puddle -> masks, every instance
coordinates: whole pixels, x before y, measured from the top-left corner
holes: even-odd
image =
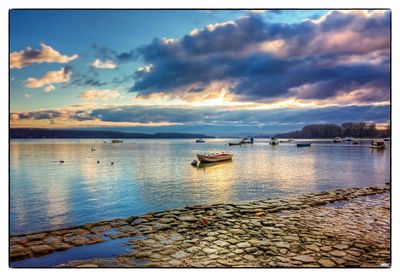
[[[14,261],[10,263],[10,267],[15,268],[22,268],[45,267],[52,267],[69,262],[75,260],[83,260],[95,258],[110,258],[128,253],[132,249],[132,245],[126,243],[130,240],[140,240],[144,237],[125,237],[127,238],[111,239],[106,240],[100,243],[88,245],[78,246],[65,251],[54,252],[45,256],[29,258],[24,260]]]

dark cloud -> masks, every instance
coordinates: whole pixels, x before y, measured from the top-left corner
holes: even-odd
[[[103,86],[107,84],[107,82],[103,82],[96,78],[97,75],[95,73],[94,76],[89,76],[85,74],[74,74],[72,80],[70,83],[72,85],[79,87],[90,87],[88,86],[98,87]]]
[[[84,121],[97,119],[106,122],[129,122],[150,123],[169,122],[187,125],[199,124],[204,126],[208,125],[213,126],[217,125],[222,127],[224,126],[243,125],[254,126],[274,124],[305,124],[322,122],[337,123],[349,121],[364,121],[385,122],[389,120],[390,112],[390,106],[373,106],[363,105],[365,106],[330,107],[302,109],[251,110],[227,110],[203,108],[150,107],[148,106],[120,106],[112,108],[102,108],[91,110],[48,110],[32,112],[15,113],[20,120],[32,119],[41,120],[49,120],[66,119]]]
[[[95,53],[95,57],[102,60],[109,60],[116,61],[119,63],[121,63],[135,61],[138,59],[139,55],[136,49],[125,52],[120,53],[105,46],[101,46],[93,43],[92,48]]]
[[[137,49],[144,63],[153,65],[152,71],[136,73],[136,82],[130,90],[145,95],[160,92],[174,93],[184,90],[186,86],[193,85],[199,88],[207,86],[211,81],[232,82],[231,90],[240,100],[266,100],[272,98],[294,96],[299,99],[327,99],[354,90],[364,88],[365,93],[373,93],[373,88],[387,93],[379,93],[379,101],[389,100],[390,81],[389,51],[390,45],[390,12],[386,12],[382,15],[366,15],[361,12],[346,13],[334,11],[318,23],[307,21],[294,24],[266,23],[261,16],[254,14],[234,21],[207,27],[177,40],[155,39],[149,44]],[[376,54],[375,62],[371,63],[369,58],[371,54]],[[190,87],[191,92],[202,93]],[[365,99],[371,99],[373,95],[366,95]],[[303,90],[300,94],[298,88],[303,86]],[[277,46],[272,43],[282,43]]]

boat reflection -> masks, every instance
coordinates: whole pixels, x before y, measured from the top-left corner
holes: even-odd
[[[209,170],[214,169],[212,170],[226,168],[227,165],[232,165],[233,163],[233,161],[231,160],[226,160],[228,161],[223,161],[211,163],[199,163],[197,168],[205,171],[206,169]]]

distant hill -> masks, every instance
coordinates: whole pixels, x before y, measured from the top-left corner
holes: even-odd
[[[369,123],[361,122],[355,123],[351,122],[347,122],[340,125],[332,124],[313,124],[304,126],[301,130],[284,133],[277,134],[273,135],[278,138],[323,138],[346,137],[369,138],[374,138],[390,137],[391,134],[390,125],[387,125],[385,129],[381,130],[378,130],[375,123]]]
[[[112,131],[85,130],[55,129],[26,128],[25,128],[10,128],[10,138],[13,139],[40,139],[44,138],[53,139],[59,138],[66,139],[84,139],[88,138],[109,139],[118,139],[143,138],[210,138],[214,138],[214,137],[201,134],[183,133],[157,133],[153,134],[139,133],[132,133]]]

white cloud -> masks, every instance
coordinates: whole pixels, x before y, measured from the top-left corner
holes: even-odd
[[[108,89],[102,90],[91,89],[81,93],[78,97],[82,99],[91,99],[108,100],[117,98],[120,94],[115,90]]]
[[[90,65],[95,68],[106,69],[112,69],[116,68],[116,64],[112,61],[110,60],[102,61],[98,59],[97,59]]]
[[[29,47],[27,49],[17,52],[12,52],[10,55],[10,68],[20,68],[31,65],[35,63],[67,63],[79,57],[75,54],[69,57],[65,55],[61,55],[58,51],[54,50],[52,47],[42,43],[40,49],[36,50]]]
[[[40,78],[28,78],[25,82],[25,86],[29,88],[38,88],[45,87],[45,92],[49,92],[55,89],[55,87],[51,84],[58,83],[62,83],[69,82],[70,78],[72,74],[71,70],[68,68],[61,68],[60,70],[56,71],[52,71],[48,72]]]

